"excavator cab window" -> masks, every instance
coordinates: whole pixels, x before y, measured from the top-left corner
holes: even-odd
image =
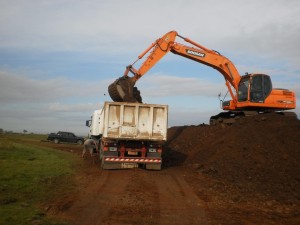
[[[263,102],[270,93],[272,89],[272,85],[269,76],[262,74],[255,74],[257,75],[253,75],[251,80],[250,97],[250,101],[253,102]]]
[[[241,102],[246,101],[248,100],[248,96],[249,82],[249,78],[251,77],[247,76],[242,78],[239,84],[238,91],[238,101]]]

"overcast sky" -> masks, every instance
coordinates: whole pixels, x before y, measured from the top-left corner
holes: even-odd
[[[59,130],[72,131],[79,135],[86,135],[88,130],[85,126],[85,120],[89,119],[92,111],[101,107],[104,101],[110,101],[107,91],[108,85],[123,74],[125,67],[135,61],[140,53],[158,38],[174,29],[181,35],[189,38],[202,45],[220,52],[234,63],[241,75],[245,73],[265,73],[271,76],[274,87],[290,89],[296,92],[298,100],[300,96],[300,0],[229,0],[225,1],[219,0],[204,1],[200,0],[109,0],[0,0],[0,128],[10,131],[22,132],[25,128],[28,132],[41,133],[55,132]],[[209,117],[221,111],[218,96],[219,92],[224,96],[227,91],[223,77],[218,71],[171,53],[166,56],[141,79],[137,83],[145,103],[162,104],[169,104],[169,126],[208,123]],[[298,107],[295,112],[300,115]]]

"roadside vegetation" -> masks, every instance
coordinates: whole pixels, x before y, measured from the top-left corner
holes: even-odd
[[[76,159],[73,154],[42,146],[41,142],[46,136],[31,134],[2,134],[0,136],[0,187],[0,225],[48,224],[50,225],[57,224],[68,224],[65,222],[59,221],[46,215],[47,207],[45,204],[53,199],[57,199],[65,193],[69,193],[76,190],[74,179],[74,163]]]

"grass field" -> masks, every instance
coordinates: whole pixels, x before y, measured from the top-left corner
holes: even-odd
[[[51,218],[46,215],[42,206],[48,201],[57,198],[64,193],[74,191],[76,189],[73,176],[75,168],[74,169],[75,156],[66,152],[40,146],[41,141],[46,136],[38,135],[6,134],[1,134],[0,138],[0,225],[48,224],[68,224],[62,221],[58,221]]]

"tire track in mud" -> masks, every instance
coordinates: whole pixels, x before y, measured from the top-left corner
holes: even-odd
[[[86,174],[78,177],[80,187],[78,195],[74,198],[71,206],[61,213],[61,217],[68,220],[75,225],[110,225],[121,224],[144,225],[174,225],[178,224],[183,225],[187,224],[190,225],[196,224],[206,225],[205,207],[203,201],[197,197],[185,180],[183,172],[178,168],[168,168],[161,171],[149,171],[140,169],[124,170],[100,170],[95,168],[84,172]]]
[[[129,180],[125,189],[124,195],[120,196],[120,200],[116,206],[110,208],[110,211],[104,219],[102,223],[106,225],[113,224],[125,224],[148,225],[186,225],[204,225],[208,224],[205,213],[205,203],[194,193],[192,189],[185,180],[184,175],[180,169],[181,168],[171,168],[160,171],[147,171],[138,169],[136,170],[126,171],[130,173]]]
[[[128,170],[127,173],[130,174],[129,181],[122,196],[119,196],[118,204],[111,208],[110,211],[107,215],[102,221],[104,225],[117,224],[121,224],[152,225],[159,224],[159,205],[158,203],[159,199],[158,192],[155,185],[149,176],[149,171],[138,169]]]
[[[184,174],[177,168],[170,168],[165,171],[156,177],[156,184],[158,188],[160,201],[159,200],[160,212],[160,224],[163,225],[177,225],[204,225],[208,224],[205,213],[205,207],[203,201],[194,193],[192,189],[187,183],[184,178]]]
[[[84,180],[77,197],[72,206],[68,210],[63,213],[63,217],[70,220],[74,225],[103,225],[103,220],[107,215],[112,207],[119,203],[119,197],[123,195],[130,176],[126,171],[119,171],[116,173],[113,171],[101,170],[97,170],[98,173],[94,173]]]

